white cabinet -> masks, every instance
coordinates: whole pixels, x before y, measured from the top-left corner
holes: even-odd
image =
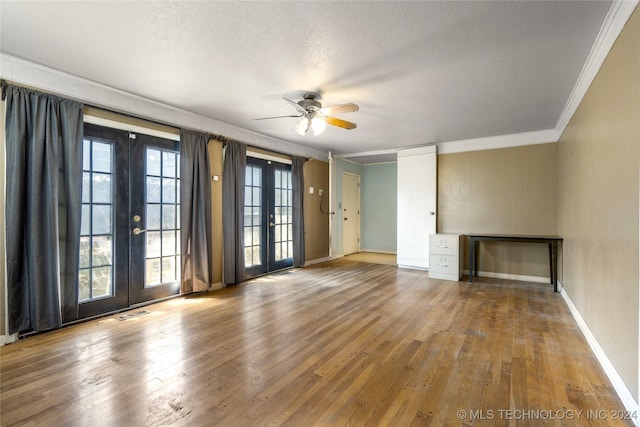
[[[397,266],[424,269],[429,269],[429,251],[428,236],[436,231],[436,198],[437,162],[435,145],[421,148],[402,150],[398,152],[397,175]]]
[[[429,239],[430,257],[429,278],[458,281],[461,277],[463,272],[463,260],[461,254],[463,246],[462,235],[452,234],[432,234]]]

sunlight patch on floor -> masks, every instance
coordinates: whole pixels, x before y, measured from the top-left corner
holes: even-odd
[[[397,265],[397,257],[395,254],[391,254],[371,252],[361,252],[359,253],[351,254],[344,257],[345,260],[363,262],[379,264],[392,265]]]

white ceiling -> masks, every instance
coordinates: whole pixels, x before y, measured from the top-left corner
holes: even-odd
[[[21,2],[1,1],[1,52],[277,139],[339,154],[378,151],[436,143],[555,129],[611,5],[611,1],[462,1],[244,2]],[[255,121],[258,117],[297,114],[282,96],[298,100],[305,91],[321,91],[323,106],[354,101],[361,111],[338,116],[357,123],[359,128],[349,131],[329,126],[325,134],[298,136],[294,131],[295,118]]]

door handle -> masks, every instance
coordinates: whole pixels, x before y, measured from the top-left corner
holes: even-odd
[[[269,226],[272,227],[276,226],[275,225],[275,223],[271,222],[269,222]]]
[[[347,216],[346,218],[345,216],[344,221],[348,220]]]
[[[141,230],[140,228],[136,227],[132,229],[132,234],[134,235],[138,235],[142,233],[146,232],[146,230]]]

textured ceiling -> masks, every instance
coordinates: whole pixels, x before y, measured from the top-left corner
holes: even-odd
[[[212,118],[274,138],[340,154],[384,150],[435,143],[551,129],[555,128],[611,4],[607,1],[415,2],[392,1],[366,2],[1,2],[1,52]],[[294,131],[295,118],[255,121],[257,117],[296,114],[296,110],[280,98],[286,96],[298,100],[305,91],[320,91],[324,105],[352,102],[360,105],[360,111],[338,117],[358,123],[358,129],[349,131],[329,126],[325,134],[298,136]]]

